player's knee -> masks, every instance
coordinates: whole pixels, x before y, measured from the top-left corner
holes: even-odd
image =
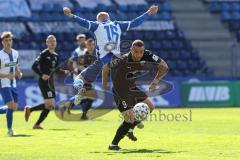
[[[53,107],[53,105],[49,104],[45,104],[45,109],[51,110]]]
[[[18,105],[14,105],[13,107],[13,111],[16,111],[18,109]]]
[[[7,105],[9,109],[12,109],[13,111],[17,110],[18,106],[13,102],[9,102],[11,103],[7,103],[9,104]]]
[[[47,100],[49,101],[45,101],[45,109],[49,109],[49,110],[53,108],[54,104],[54,100]]]

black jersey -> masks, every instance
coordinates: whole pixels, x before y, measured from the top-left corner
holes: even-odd
[[[96,57],[91,54],[87,51],[84,53],[84,55],[77,57],[77,64],[79,65],[83,65],[85,68],[92,64],[96,59]]]
[[[147,97],[147,96],[144,91],[138,88],[137,84],[136,83],[136,77],[137,77],[150,68],[151,67],[145,67],[154,63],[156,67],[162,59],[153,54],[149,51],[145,49],[143,56],[140,60],[141,61],[134,61],[132,58],[132,53],[125,54],[122,58],[117,58],[111,61],[110,66],[111,73],[111,77],[113,84],[113,88],[114,98],[118,108],[121,112],[127,110],[135,105],[136,103],[144,101]]]
[[[113,84],[118,85],[122,84],[129,85],[134,84],[134,78],[141,74],[143,71],[149,68],[153,65],[158,65],[161,60],[161,58],[152,53],[148,50],[145,50],[143,56],[140,60],[141,61],[134,61],[132,57],[132,53],[130,52],[122,56],[124,57],[120,58],[117,58],[113,60],[112,61],[110,64],[111,72],[111,76],[113,83]]]
[[[58,65],[59,61],[58,54],[54,52],[55,53],[50,53],[48,49],[44,49],[36,59],[32,66],[33,71],[39,75],[40,77],[43,74],[50,75],[51,72],[55,71]]]

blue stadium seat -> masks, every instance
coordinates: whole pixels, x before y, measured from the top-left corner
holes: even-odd
[[[195,71],[189,70],[187,69],[183,71],[184,76],[187,77],[193,76],[195,73]]]
[[[174,32],[176,32],[176,38],[181,40],[185,39],[185,36],[183,32],[178,30]]]
[[[186,60],[190,59],[191,55],[191,52],[185,50],[181,50],[180,53],[180,55],[181,59]]]
[[[41,35],[39,34],[34,34],[31,36],[33,39],[33,40],[38,42],[42,40]]]
[[[160,57],[164,59],[169,59],[169,55],[170,56],[168,52],[164,51],[160,51],[158,52]]]
[[[230,10],[233,11],[240,11],[240,3],[238,2],[233,2],[231,3],[230,4]]]
[[[221,9],[220,4],[217,2],[209,2],[208,5],[209,10],[212,12],[219,12]]]
[[[162,12],[161,11],[159,18],[159,19],[164,20],[171,20],[172,18],[170,13],[168,12],[164,12],[166,11]]]
[[[227,2],[223,2],[219,5],[221,6],[221,10],[224,11],[229,11],[231,9],[230,5],[231,4]]]
[[[37,43],[33,42],[30,43],[30,48],[33,49],[37,49],[38,47]]]
[[[223,12],[222,11],[221,16],[222,21],[228,21],[232,19],[231,14],[228,12]]]
[[[160,31],[156,33],[158,34],[156,35],[155,35],[158,40],[164,40],[165,38],[165,32],[161,31]]]
[[[165,1],[162,5],[162,10],[167,11],[171,11],[171,8],[170,3],[166,2]]]
[[[54,12],[50,14],[51,19],[55,21],[62,21],[62,17],[64,16],[56,12]]]
[[[42,10],[48,12],[50,12],[54,10],[54,8],[53,3],[44,3],[42,6]]]
[[[168,63],[169,68],[173,69],[174,70],[177,66],[175,62],[177,61],[167,60],[166,61],[167,65]],[[162,58],[163,58],[163,57],[162,56]]]
[[[154,51],[158,51],[161,47],[161,43],[157,41],[153,41],[149,44],[151,44],[151,49],[156,50]]]
[[[177,69],[173,70],[172,71],[172,75],[176,77],[179,77],[184,76],[184,72],[180,70],[175,70]]]
[[[182,71],[186,69],[187,69],[187,64],[184,62],[186,61],[178,60],[176,63],[177,68]]]
[[[51,15],[50,14],[46,12],[42,12],[40,15],[40,20],[43,21],[51,21],[52,19]]]
[[[172,46],[171,41],[163,40],[162,43],[162,45],[161,45],[163,49],[168,50],[172,48]]]
[[[63,8],[61,4],[55,4],[57,3],[53,4],[53,11],[56,12],[62,12],[62,8]]]
[[[180,56],[178,51],[173,50],[168,52],[169,53],[169,57],[173,60],[178,60]]]
[[[187,64],[189,69],[193,71],[195,71],[198,67],[198,61],[190,60],[188,60]]]
[[[240,41],[240,31],[236,32],[236,36],[239,43]]]
[[[98,12],[103,11],[107,11],[108,9],[108,7],[103,4],[98,4],[96,8],[93,9],[96,10]],[[110,8],[110,7],[109,6],[109,8]]]
[[[240,23],[237,21],[232,21],[234,22],[229,22],[228,24],[229,30],[234,31],[236,31],[240,29]]]
[[[192,45],[190,40],[184,40],[183,43],[183,45],[186,50],[190,50],[193,49]]]
[[[178,40],[174,40],[173,42],[172,40],[172,48],[176,50],[179,50],[183,48],[183,42]]]
[[[240,20],[240,12],[236,11],[235,10],[232,14],[232,19],[237,21]]]
[[[142,31],[145,33],[141,33],[144,35],[144,39],[147,40],[158,39],[156,37],[156,33],[153,31],[144,31],[146,32]]]
[[[40,15],[38,13],[34,12],[32,12],[31,20],[36,22],[40,20]]]
[[[172,40],[176,38],[176,36],[174,32],[172,31],[167,31],[165,34],[165,38],[169,40]]]
[[[196,60],[200,59],[199,52],[196,50],[192,50],[191,55],[191,59],[195,59]]]

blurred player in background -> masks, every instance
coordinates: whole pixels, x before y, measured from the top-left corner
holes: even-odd
[[[43,50],[40,54],[36,59],[32,66],[33,71],[37,74],[39,75],[39,79],[38,84],[44,99],[44,104],[40,104],[36,106],[32,107],[31,107],[27,105],[24,110],[25,114],[25,119],[27,122],[31,113],[32,112],[38,110],[42,110],[42,111],[39,118],[33,127],[33,129],[43,129],[40,125],[46,118],[48,115],[50,111],[54,106],[55,102],[54,97],[55,99],[55,90],[53,80],[53,76],[52,78],[51,73],[55,71],[58,65],[59,57],[57,53],[55,51],[57,44],[56,37],[53,35],[49,35],[46,40],[47,49]],[[66,69],[62,71],[66,74],[69,72]]]
[[[12,48],[13,40],[13,36],[11,32],[3,32],[1,35],[1,39],[3,47],[3,48],[0,52],[0,83],[1,93],[4,103],[8,106],[0,108],[0,114],[6,114],[8,133],[8,135],[13,136],[17,135],[18,134],[14,132],[12,128],[13,118],[13,111],[17,110],[18,104],[18,96],[16,86],[16,78],[14,77],[18,77],[18,79],[22,79],[22,73],[18,65],[18,59],[19,55],[17,51]]]
[[[158,11],[158,6],[152,5],[148,10],[148,11],[143,14],[135,19],[131,21],[111,21],[108,12],[99,12],[97,15],[97,21],[92,21],[86,20],[80,17],[73,14],[69,8],[65,7],[63,9],[64,13],[78,23],[83,27],[93,32],[94,32],[96,40],[96,47],[97,51],[96,51],[98,58],[94,63],[85,69],[78,75],[74,81],[74,87],[82,91],[79,92],[80,98],[84,92],[84,89],[82,89],[84,83],[91,82],[95,82],[96,78],[101,71],[104,64],[106,64],[111,61],[112,56],[115,55],[120,56],[120,41],[121,33],[128,30],[138,26],[142,24],[148,17],[154,14]]]
[[[68,65],[69,67],[75,69],[73,70],[74,72],[74,79],[79,73],[79,69],[78,71],[79,66],[78,65],[76,60],[75,62],[76,57],[80,57],[80,56],[84,55],[84,54],[86,51],[86,35],[84,34],[79,34],[76,36],[77,44],[79,45],[73,52]]]
[[[109,89],[108,83],[108,74],[111,69],[111,78],[113,82],[113,87],[112,89],[114,96],[115,101],[119,110],[123,116],[124,120],[122,124],[119,127],[113,140],[111,145],[109,145],[109,150],[118,150],[122,149],[117,145],[126,134],[131,140],[136,141],[137,139],[133,134],[133,128],[141,122],[135,120],[132,108],[136,104],[140,102],[146,103],[150,109],[151,113],[154,108],[154,106],[148,97],[145,92],[141,91],[136,84],[134,79],[142,74],[141,69],[142,71],[146,63],[156,63],[158,69],[155,77],[149,85],[149,91],[153,91],[158,87],[159,82],[166,73],[168,69],[168,67],[164,60],[153,54],[149,50],[145,50],[143,41],[139,40],[135,40],[132,44],[131,48],[129,53],[125,54],[121,59],[118,58],[112,61],[109,65],[105,65],[103,69],[103,74],[102,78],[103,88]]]
[[[78,71],[79,74],[83,69],[84,69],[90,65],[96,60],[95,51],[95,41],[91,38],[86,41],[86,49],[83,55],[75,57],[75,56],[70,59],[71,61],[75,61],[77,65],[75,66],[78,68],[73,68],[74,71]],[[87,114],[88,111],[91,107],[94,100],[91,98],[84,98],[83,100],[82,98],[79,105],[81,106],[83,112],[81,118],[82,120],[86,120],[88,119]],[[71,98],[69,103],[68,106],[68,111],[76,105],[78,105],[77,102],[75,104],[75,96]],[[92,84],[90,83],[85,83],[84,85],[84,89],[85,87],[87,91],[93,90]]]

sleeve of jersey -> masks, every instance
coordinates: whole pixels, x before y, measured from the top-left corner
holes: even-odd
[[[98,26],[98,24],[96,22],[87,20],[75,15],[74,14],[73,19],[75,22],[76,22],[81,26],[89,30],[94,32],[97,28]]]
[[[70,58],[71,61],[74,61],[78,56],[75,50],[72,54],[72,56]]]
[[[42,73],[40,69],[39,68],[39,64],[41,57],[41,55],[39,55],[36,59],[32,66],[32,70],[37,74],[38,74],[40,77]]]
[[[158,56],[150,52],[149,54],[148,61],[153,62],[157,62],[157,63],[161,62],[162,59]]]
[[[132,28],[136,27],[142,24],[148,17],[148,13],[146,11],[145,13],[131,21],[130,22],[130,23],[127,29],[128,30]]]

